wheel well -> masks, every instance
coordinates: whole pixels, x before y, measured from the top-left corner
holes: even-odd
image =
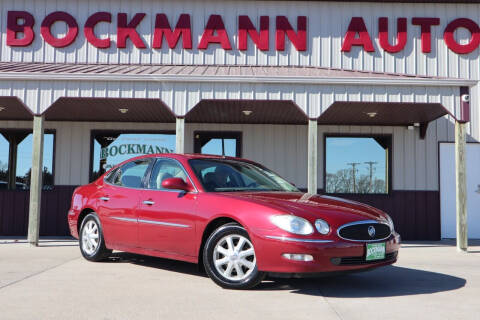
[[[205,243],[208,238],[212,233],[215,230],[219,227],[225,224],[230,223],[236,223],[240,225],[241,225],[239,222],[231,218],[225,217],[221,217],[213,220],[207,225],[203,233],[202,238],[201,245],[198,254],[198,264],[200,269],[203,269],[203,250]]]
[[[89,208],[87,208],[83,210],[82,211],[79,215],[77,221],[77,232],[81,231],[79,230],[84,218],[90,213],[95,211]]]

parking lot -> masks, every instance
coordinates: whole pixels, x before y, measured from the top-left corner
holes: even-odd
[[[403,245],[398,263],[393,266],[366,272],[337,277],[313,279],[269,279],[253,291],[230,291],[219,288],[192,264],[117,252],[108,262],[98,263],[87,262],[81,256],[76,242],[67,240],[42,240],[40,248],[31,248],[23,241],[7,240],[0,240],[0,289],[1,319],[316,319],[480,319],[480,242],[471,243],[468,254],[457,253],[453,241],[410,243]]]

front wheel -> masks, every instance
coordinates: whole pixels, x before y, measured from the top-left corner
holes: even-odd
[[[203,258],[205,269],[210,278],[221,287],[229,289],[249,289],[259,284],[265,278],[265,273],[258,270],[256,263],[256,259],[254,247],[245,229],[236,223],[231,223],[218,227],[209,237],[204,247]]]
[[[80,230],[80,249],[82,254],[85,259],[92,261],[99,261],[104,259],[108,257],[112,252],[112,251],[106,248],[103,236],[102,228],[99,220],[95,213],[91,213],[86,216],[82,222]]]

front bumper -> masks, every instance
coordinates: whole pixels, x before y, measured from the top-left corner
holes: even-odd
[[[378,267],[395,263],[397,259],[400,246],[400,237],[397,233],[393,233],[388,239],[381,241],[386,243],[386,259],[369,262],[365,261],[366,250],[366,246],[365,242],[356,242],[339,239],[326,243],[293,241],[269,238],[262,232],[256,233],[255,231],[250,234],[255,247],[258,269],[265,272],[284,273],[321,273],[325,272],[352,271]],[[295,261],[287,259],[281,255],[285,253],[308,254],[313,256],[313,261]]]

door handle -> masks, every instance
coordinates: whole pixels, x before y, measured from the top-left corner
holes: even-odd
[[[143,204],[151,206],[151,205],[155,204],[155,202],[150,200],[146,200],[142,202],[144,203]]]
[[[103,201],[108,201],[111,199],[108,197],[100,197],[99,199]]]

